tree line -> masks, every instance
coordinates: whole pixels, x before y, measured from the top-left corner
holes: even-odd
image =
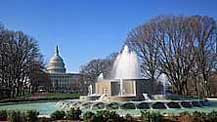
[[[212,88],[214,83],[216,86],[217,84],[213,78],[216,74],[217,65],[217,23],[214,18],[206,16],[158,16],[135,28],[130,31],[125,42],[125,45],[128,45],[129,48],[137,53],[141,66],[141,72],[143,77],[148,78],[155,84],[159,79],[162,74],[166,75],[171,86],[173,92],[179,95],[187,95],[210,96],[214,94],[217,95],[215,88]],[[106,59],[99,59],[90,61],[87,65],[82,66],[81,71],[84,75],[90,77],[86,81],[96,82],[98,75],[105,72],[107,74],[112,66],[113,60],[105,58]]]
[[[26,93],[30,93],[36,90],[39,83],[37,83],[46,77],[46,76],[43,69],[44,68],[42,55],[41,55],[37,41],[20,31],[12,31],[5,28],[4,26],[0,25],[0,99],[5,98],[12,98],[25,95]]]

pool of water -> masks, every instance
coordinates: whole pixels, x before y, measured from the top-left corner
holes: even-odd
[[[33,103],[22,103],[14,104],[4,105],[0,105],[0,110],[15,110],[22,111],[31,110],[35,110],[39,112],[41,116],[42,115],[49,115],[53,112],[59,109],[58,105],[57,107],[56,104],[58,102],[37,102]]]
[[[53,112],[57,110],[61,110],[61,107],[57,105],[56,106],[57,102],[35,102],[31,103],[22,103],[14,104],[4,105],[0,105],[0,110],[17,110],[22,111],[31,110],[35,110],[39,112],[41,116],[42,115],[49,115]],[[196,111],[205,112],[217,111],[217,101],[212,101],[211,103],[210,101],[210,106],[196,107],[191,108],[177,109],[153,109],[149,111],[159,111],[160,113],[177,114],[185,111],[192,112]],[[119,114],[121,115],[125,115],[128,113],[134,116],[137,116],[141,114],[140,112],[144,110],[138,109],[127,109],[121,110],[123,109],[116,109],[118,110],[113,110],[115,111]],[[99,110],[94,110],[86,109],[81,111],[84,111],[82,112],[90,111],[95,112]]]

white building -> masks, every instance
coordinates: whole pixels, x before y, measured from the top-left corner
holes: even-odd
[[[66,73],[66,69],[65,66],[64,61],[61,57],[59,53],[59,50],[57,45],[56,50],[54,56],[51,58],[49,63],[47,67],[47,71],[51,80],[51,84],[52,84],[51,90],[54,92],[65,92],[69,93],[76,92],[82,92],[81,89],[81,85],[80,81],[81,75],[77,73]]]

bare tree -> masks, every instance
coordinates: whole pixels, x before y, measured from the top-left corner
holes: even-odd
[[[31,87],[29,87],[29,91],[33,93],[36,92],[38,92],[40,90],[44,90],[49,91],[51,86],[51,80],[48,73],[46,72],[45,65],[44,65],[42,56],[40,56],[38,60],[35,61],[32,68],[32,72],[30,74],[30,83]]]
[[[8,97],[14,97],[23,95],[30,82],[31,77],[30,75],[33,71],[34,62],[37,62],[39,55],[40,55],[38,45],[36,41],[32,38],[28,37],[28,36],[21,32],[15,32],[2,28],[0,31],[0,77],[1,89],[1,94],[5,94],[7,98]]]
[[[175,17],[171,16],[173,17],[162,17],[156,18],[157,23],[158,27],[158,36],[160,48],[160,63],[162,71],[166,74],[173,88],[174,92],[180,95],[188,95],[188,85],[187,87],[192,67],[193,69],[193,64],[195,60],[194,50],[193,45],[194,44],[190,30],[188,28],[188,21],[186,21],[186,17]]]
[[[128,37],[126,41],[126,43],[130,48],[130,49],[135,51],[137,54],[138,55],[141,66],[141,75],[144,77],[151,79],[151,81],[153,89],[156,87],[154,87],[155,85],[157,80],[161,73],[159,67],[159,44],[155,37],[156,31],[155,29],[157,29],[156,24],[153,22],[149,22],[132,30],[128,35]],[[153,91],[155,91],[154,89]]]
[[[96,82],[97,78],[100,74],[104,72],[105,66],[102,62],[102,60],[98,59],[93,59],[95,60],[91,60],[87,65],[81,66],[81,70],[80,72],[84,75],[85,75],[86,78],[85,79],[89,82],[93,83]]]
[[[188,20],[190,23],[191,31],[193,32],[194,40],[195,44],[194,45],[196,57],[195,66],[196,64],[196,71],[198,79],[198,81],[202,89],[202,91],[206,91],[201,93],[204,95],[202,96],[209,96],[211,95],[210,90],[210,83],[209,83],[211,75],[214,71],[216,66],[216,60],[217,56],[216,53],[217,29],[216,22],[213,18],[205,16],[194,16],[188,19]]]

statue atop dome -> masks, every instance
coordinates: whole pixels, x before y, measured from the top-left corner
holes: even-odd
[[[58,56],[59,56],[59,49],[58,45],[56,46],[55,55]]]

